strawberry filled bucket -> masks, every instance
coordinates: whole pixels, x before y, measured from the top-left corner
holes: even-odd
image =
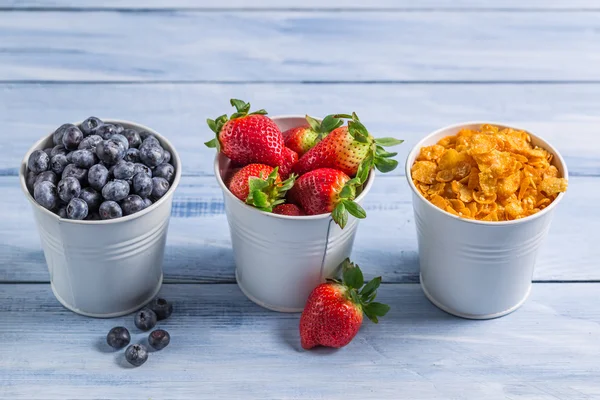
[[[340,266],[351,253],[359,220],[367,215],[360,205],[372,187],[375,173],[372,169],[375,156],[368,160],[357,170],[341,171],[344,167],[318,157],[319,149],[338,139],[348,131],[337,118],[325,117],[322,122],[303,116],[280,116],[268,118],[261,113],[248,115],[249,104],[243,103],[238,108],[246,111],[235,114],[227,121],[209,120],[209,124],[217,134],[217,139],[206,144],[220,147],[214,165],[216,178],[223,191],[225,210],[229,224],[238,285],[248,298],[262,307],[281,312],[301,312],[312,290],[327,279],[338,275]],[[240,143],[264,142],[284,155],[282,164],[259,164],[257,159],[265,160],[265,154],[250,154],[250,160],[243,160],[232,152],[230,142],[236,139],[236,135],[241,137]],[[258,128],[262,136],[255,141],[248,127]],[[398,164],[389,158],[395,154],[387,152],[390,156],[381,158],[392,164]],[[375,140],[369,135],[369,145],[375,151]],[[307,144],[308,151],[293,144]],[[284,156],[291,151],[292,157]]]

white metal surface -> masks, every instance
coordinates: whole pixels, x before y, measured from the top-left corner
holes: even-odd
[[[56,297],[66,308],[83,315],[95,317],[113,317],[130,313],[150,301],[159,291],[162,281],[162,266],[173,195],[181,176],[181,166],[178,154],[169,142],[156,132],[144,126],[126,121],[106,120],[106,122],[120,123],[127,128],[150,131],[172,155],[171,161],[176,169],[176,176],[167,194],[151,206],[135,214],[112,220],[94,221],[78,221],[63,219],[38,204],[26,188],[25,177],[29,155],[35,150],[51,146],[52,135],[41,140],[30,149],[23,160],[20,170],[20,182],[26,197],[31,203],[50,275],[52,289]]]
[[[434,132],[419,142],[411,151],[406,162],[406,176],[413,193],[413,204],[419,249],[421,285],[426,296],[437,306],[447,312],[464,318],[485,319],[503,316],[515,310],[526,300],[531,288],[531,281],[538,251],[549,230],[555,208],[565,194],[561,193],[553,203],[540,212],[529,217],[512,221],[490,222],[462,219],[436,207],[419,193],[411,179],[411,168],[422,147],[434,144],[443,137],[456,134],[461,128],[478,128],[483,122],[469,122],[446,127]],[[544,148],[554,155],[553,162],[563,177],[569,178],[566,164],[556,149],[542,139],[530,133],[533,144]]]
[[[226,215],[229,223],[238,285],[248,298],[263,307],[280,312],[301,312],[312,289],[327,278],[334,276],[340,263],[351,254],[358,221],[350,215],[347,225],[343,230],[333,222],[329,214],[297,217],[285,216],[264,212],[246,204],[232,195],[225,185],[223,180],[229,169],[229,160],[219,153],[215,160],[215,176],[223,191]],[[303,116],[280,116],[272,118],[282,131],[298,126],[306,122]],[[374,173],[371,173],[363,191],[356,200],[359,204],[366,195],[373,184]]]

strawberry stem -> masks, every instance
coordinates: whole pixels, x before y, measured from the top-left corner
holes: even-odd
[[[362,272],[359,267],[348,259],[345,259],[341,266],[342,272],[342,283],[347,289],[346,294],[347,298],[351,300],[356,305],[360,306],[365,315],[374,323],[378,323],[378,317],[384,317],[390,309],[388,305],[373,301],[377,294],[377,290],[381,283],[382,277],[377,277],[364,284],[364,278]]]
[[[249,194],[246,199],[246,203],[266,212],[271,212],[275,206],[285,203],[285,193],[292,188],[295,182],[296,175],[292,174],[289,178],[282,182],[278,182],[278,166],[265,179],[262,175],[259,177],[251,177],[248,182],[249,186]]]

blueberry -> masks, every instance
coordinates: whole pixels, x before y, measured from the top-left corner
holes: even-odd
[[[139,151],[137,148],[129,148],[126,152],[124,159],[124,160],[129,162],[138,163],[140,162],[140,158]]]
[[[54,172],[50,171],[44,171],[37,176],[35,182],[34,181],[34,186],[43,181],[48,181],[56,185],[58,181],[58,177],[57,176]]]
[[[58,203],[58,197],[56,187],[52,182],[44,181],[34,186],[34,197],[38,204],[47,209],[51,210],[55,208]]]
[[[73,150],[77,149],[80,143],[83,139],[83,133],[75,126],[71,126],[65,129],[64,134],[62,138],[62,142],[64,146],[67,150]]]
[[[88,178],[89,185],[93,188],[99,191],[105,186],[108,181],[108,177],[109,173],[107,168],[103,165],[99,164],[96,164],[89,169]]]
[[[161,147],[161,143],[160,142],[155,136],[151,135],[145,138],[140,146],[140,147],[147,146],[157,146]]]
[[[79,197],[86,202],[90,211],[97,211],[99,207],[103,200],[100,193],[94,189],[90,187],[86,187],[81,190]]]
[[[135,326],[139,329],[143,331],[147,331],[155,327],[157,320],[157,315],[149,308],[145,307],[136,313],[134,320]]]
[[[53,142],[55,146],[59,145],[63,145],[63,138],[64,134],[68,128],[75,127],[73,124],[62,124],[53,134]]]
[[[171,153],[167,150],[163,150],[164,154],[163,159],[163,163],[170,163],[172,157]]]
[[[141,163],[136,163],[135,166],[135,174],[142,173],[143,173],[151,177],[152,177],[152,170],[147,166]]]
[[[101,218],[98,212],[89,212],[86,218],[84,219],[87,220],[94,221],[101,220]]]
[[[147,131],[141,131],[138,133],[142,141],[142,142],[147,138],[153,136],[154,135]]]
[[[130,334],[128,330],[124,327],[114,327],[108,332],[106,339],[107,344],[111,347],[115,349],[119,349],[123,348],[129,344],[131,340]]]
[[[151,195],[153,186],[152,178],[146,174],[142,172],[143,173],[137,173],[133,178],[133,192],[137,194],[142,197],[147,197]]]
[[[122,210],[124,215],[130,215],[138,212],[144,209],[144,201],[140,196],[136,195],[129,195],[122,200],[121,205]]]
[[[117,218],[122,217],[122,210],[117,202],[113,201],[104,201],[100,206],[99,210],[100,218],[104,220],[109,219],[113,219]]]
[[[87,217],[89,209],[87,203],[83,200],[79,198],[72,198],[69,202],[66,208],[67,219],[82,220]]]
[[[50,167],[52,171],[53,172],[58,175],[62,175],[62,173],[67,165],[69,164],[69,162],[64,154],[58,154],[54,156],[53,156],[50,161]]]
[[[37,177],[37,175],[36,173],[32,171],[28,171],[26,175],[26,185],[27,187],[30,192],[33,192],[35,181]]]
[[[162,147],[153,145],[147,145],[149,146],[142,145],[140,148],[140,158],[144,164],[152,168],[159,165],[163,162],[164,155]]]
[[[123,144],[124,147],[126,151],[127,150],[129,149],[129,143],[127,138],[121,134],[115,134],[110,137],[110,139],[113,139],[118,141]]]
[[[89,150],[93,152],[95,152],[96,147],[98,143],[99,143],[104,139],[98,135],[91,135],[86,137],[81,141],[81,142],[78,147],[79,150]]]
[[[29,170],[37,174],[38,173],[45,171],[49,169],[50,161],[50,157],[42,150],[36,150],[32,152],[28,160],[28,166]]]
[[[152,200],[151,200],[148,198],[143,198],[144,204],[144,208],[146,208],[152,205],[153,204]]]
[[[135,174],[135,168],[134,163],[130,162],[122,161],[116,164],[112,172],[113,176],[117,179],[127,180],[132,179]]]
[[[125,130],[124,126],[118,123],[114,123],[116,124],[112,124],[114,125],[116,129],[116,133],[119,134],[120,134]]]
[[[123,159],[126,150],[120,141],[112,139],[108,139],[110,140],[105,140],[97,144],[96,149],[96,153],[99,159],[109,164],[115,164],[119,161]]]
[[[117,180],[110,181],[103,187],[102,192],[102,196],[107,200],[120,201],[124,199],[129,193],[130,189],[129,185],[126,181],[115,179]]]
[[[166,319],[172,314],[173,310],[173,305],[165,299],[161,298],[155,298],[146,306],[156,313],[158,321]]]
[[[53,148],[46,148],[42,150],[49,156],[50,157],[51,157],[51,153]]]
[[[152,192],[151,194],[154,199],[158,199],[165,195],[165,194],[169,189],[170,186],[168,181],[165,179],[161,177],[154,177],[153,179],[152,177],[153,185]]]
[[[97,128],[104,123],[98,118],[92,116],[83,121],[81,125],[80,124],[80,129],[84,135],[84,136],[88,136],[92,134],[96,128]]]
[[[66,206],[62,206],[58,208],[57,215],[62,218],[67,218],[66,210]]]
[[[54,146],[51,153],[51,157],[55,157],[54,156],[59,154],[66,155],[68,152],[64,147],[62,144],[60,145]]]
[[[140,366],[146,362],[148,358],[148,353],[147,349],[144,345],[140,344],[135,344],[128,347],[125,352],[125,357],[128,362],[132,365],[137,367]]]
[[[114,126],[116,125],[110,124],[103,124],[96,128],[97,129],[92,133],[100,136],[105,140],[109,139],[111,136],[118,133],[117,127]]]
[[[70,163],[74,162],[72,160],[73,153],[74,152],[70,151],[66,153],[66,158],[69,163]]]
[[[62,173],[62,179],[71,176],[77,178],[82,186],[87,184],[88,169],[78,168],[75,164],[68,164],[64,169]]]
[[[58,195],[63,202],[69,202],[71,199],[76,198],[80,195],[81,190],[81,186],[79,181],[73,176],[69,176],[62,179],[58,184],[57,189]]]
[[[165,163],[159,165],[153,169],[153,176],[156,177],[161,177],[165,179],[170,183],[172,183],[175,175],[175,170],[174,168],[171,164]]]
[[[161,350],[165,348],[170,342],[170,335],[166,330],[158,329],[151,332],[148,338],[148,342],[150,346],[156,350]]]
[[[71,153],[71,161],[77,166],[81,168],[88,168],[88,169],[97,163],[96,154],[89,150],[76,150]]]
[[[129,148],[138,148],[142,142],[142,140],[139,135],[135,130],[131,129],[125,129],[121,134],[125,137],[127,138],[129,144]]]

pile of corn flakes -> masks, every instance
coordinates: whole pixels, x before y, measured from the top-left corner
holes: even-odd
[[[559,194],[567,190],[567,180],[559,176],[559,170],[551,163],[553,155],[541,148],[532,145],[530,135],[526,132],[508,128],[500,129],[494,125],[481,125],[479,130],[463,129],[453,136],[444,137],[437,144],[421,148],[420,153],[411,169],[413,182],[422,195],[439,208],[460,217],[485,221],[500,221],[513,220],[526,217],[536,213],[548,206]]]

